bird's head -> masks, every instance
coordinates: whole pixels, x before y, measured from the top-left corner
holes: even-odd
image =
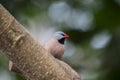
[[[65,39],[69,37],[70,36],[61,31],[59,31],[55,33],[54,36],[58,41],[59,42],[62,44],[64,44],[65,40]]]

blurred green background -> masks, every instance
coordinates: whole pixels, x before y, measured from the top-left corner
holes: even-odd
[[[35,38],[43,45],[44,41],[48,39],[54,32],[59,30],[64,32],[70,35],[70,38],[67,40],[66,45],[66,50],[64,55],[62,59],[63,60],[73,67],[81,76],[82,80],[120,80],[120,0],[0,0],[0,2],[17,20],[26,27]],[[0,54],[0,80],[24,80],[23,78],[16,74],[8,71],[8,60],[4,55]]]

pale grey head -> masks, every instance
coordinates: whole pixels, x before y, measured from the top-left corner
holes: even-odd
[[[59,43],[64,44],[65,39],[69,37],[68,35],[61,31],[57,31],[59,32],[55,32],[54,36],[58,41]]]

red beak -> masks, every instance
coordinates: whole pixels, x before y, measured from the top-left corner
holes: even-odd
[[[69,36],[70,35],[64,34],[64,38],[68,38]]]

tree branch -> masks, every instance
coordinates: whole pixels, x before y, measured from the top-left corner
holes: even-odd
[[[17,22],[13,16],[1,5],[0,6],[0,50],[8,57],[10,61],[12,61],[20,72],[20,74],[24,76],[27,80],[80,80],[80,78],[78,74],[68,65],[62,61],[56,59],[50,54],[40,45],[38,41],[35,40],[21,24]]]

